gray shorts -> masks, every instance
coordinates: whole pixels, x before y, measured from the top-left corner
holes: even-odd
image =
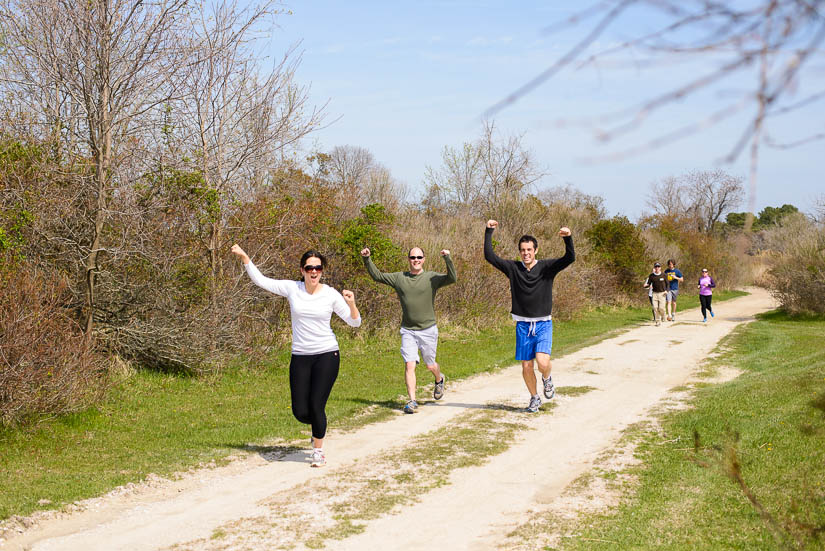
[[[413,330],[402,327],[400,331],[401,337],[401,355],[405,362],[417,362],[419,358],[419,349],[425,365],[431,365],[436,363],[436,355],[438,336],[438,329],[436,325],[432,326],[422,330]]]
[[[674,290],[668,290],[667,293],[667,299],[666,297],[667,302],[675,302],[677,301],[678,293],[679,293],[678,289]]]

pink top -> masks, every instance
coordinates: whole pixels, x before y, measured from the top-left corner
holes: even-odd
[[[705,296],[712,295],[712,289],[716,286],[715,282],[712,277],[708,276],[702,276],[699,280],[699,294]]]

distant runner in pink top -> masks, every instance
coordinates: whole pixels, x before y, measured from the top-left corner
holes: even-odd
[[[711,317],[715,316],[711,306],[712,296],[712,289],[716,287],[716,283],[710,275],[707,268],[702,269],[702,274],[698,282],[699,295],[702,314],[704,319],[703,322],[707,322],[707,313],[710,313]]]

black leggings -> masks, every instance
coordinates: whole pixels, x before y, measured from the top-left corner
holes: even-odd
[[[700,302],[702,315],[706,318],[708,311],[712,312],[711,303],[712,299],[712,295],[699,295]]]
[[[325,407],[338,373],[340,360],[338,350],[330,352],[312,355],[292,355],[290,365],[290,383],[292,407],[292,412],[296,419],[303,423],[312,424],[312,436],[317,439],[324,438],[327,425]]]

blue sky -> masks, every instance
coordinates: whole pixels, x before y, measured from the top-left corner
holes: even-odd
[[[324,149],[346,144],[365,147],[399,179],[420,193],[426,166],[438,167],[443,146],[459,146],[478,137],[484,112],[551,64],[590,28],[586,25],[547,34],[544,30],[582,6],[578,1],[487,2],[453,1],[439,2],[306,0],[286,4],[292,15],[278,16],[279,26],[268,45],[272,58],[278,58],[288,45],[301,40],[302,61],[297,73],[297,82],[311,86],[311,103],[326,104],[327,121],[336,121],[313,135],[314,145]],[[564,71],[493,117],[503,135],[523,134],[524,143],[548,174],[538,187],[571,184],[582,191],[603,196],[610,214],[622,213],[634,219],[642,213],[651,182],[697,169],[721,168],[747,179],[749,159],[744,154],[733,164],[720,164],[720,159],[731,148],[753,113],[749,108],[723,124],[703,130],[673,144],[612,161],[593,160],[629,147],[644,145],[669,130],[701,120],[752,85],[752,76],[731,78],[712,89],[666,107],[633,132],[606,145],[594,139],[595,124],[559,126],[558,120],[579,120],[624,109],[715,66],[719,59],[685,60],[670,58],[650,71],[633,65],[643,57],[629,54],[619,58],[607,58],[600,65]],[[790,203],[808,211],[815,196],[825,193],[819,161],[825,150],[821,141],[788,150],[762,149],[755,201],[756,209]],[[821,131],[825,115],[825,102],[819,102],[800,113],[771,121],[769,131],[778,141],[788,141]],[[656,23],[649,12],[636,12],[608,31],[592,49],[604,48]],[[825,64],[820,56],[796,86],[794,100],[825,85]]]

